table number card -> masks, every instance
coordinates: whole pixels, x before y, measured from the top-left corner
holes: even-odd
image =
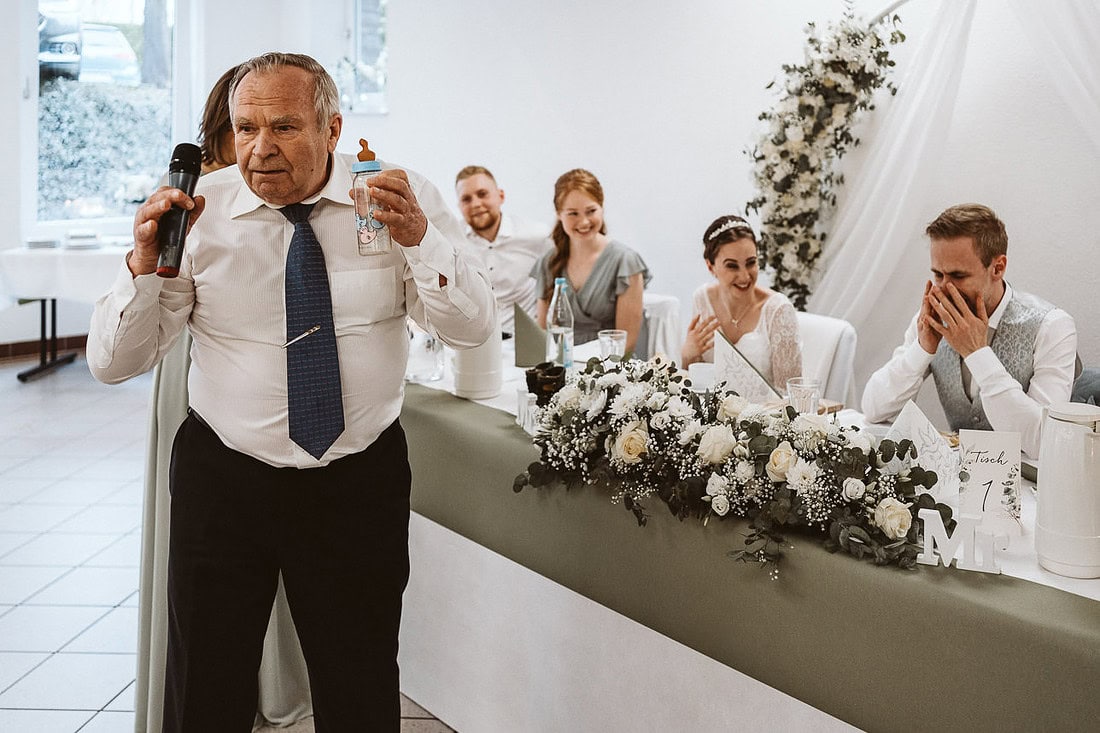
[[[959,432],[961,467],[960,472],[959,515],[981,517],[981,529],[1008,533],[1016,537],[1021,533],[1020,506],[1021,441],[1019,433],[1010,432],[965,430]]]

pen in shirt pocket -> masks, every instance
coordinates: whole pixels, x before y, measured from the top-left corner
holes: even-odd
[[[320,330],[321,326],[320,323],[310,328],[295,338],[289,340],[281,346],[284,349],[295,343]]]

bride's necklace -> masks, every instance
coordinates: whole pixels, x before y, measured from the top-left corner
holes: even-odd
[[[752,310],[755,305],[755,294],[749,296],[749,303],[738,313],[736,317],[733,315],[732,310],[724,298],[719,297],[719,300],[722,304],[726,312],[728,323],[733,328],[738,328],[741,320]]]

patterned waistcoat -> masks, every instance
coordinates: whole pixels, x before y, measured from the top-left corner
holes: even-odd
[[[1012,297],[1006,307],[990,345],[994,353],[1011,376],[1019,382],[1026,393],[1034,370],[1034,344],[1040,326],[1046,315],[1054,306],[1032,295],[1014,290]],[[980,394],[972,402],[963,388],[960,355],[943,339],[940,343],[931,366],[940,401],[952,431],[963,428],[993,430],[982,406]]]

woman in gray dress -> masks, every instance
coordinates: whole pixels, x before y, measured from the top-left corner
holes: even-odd
[[[627,332],[626,352],[635,352],[644,345],[638,343],[643,317],[643,291],[651,277],[642,258],[634,251],[607,236],[603,213],[603,190],[597,178],[585,169],[574,169],[560,176],[555,185],[554,202],[558,218],[552,233],[555,249],[545,255],[537,262],[532,274],[536,279],[538,325],[544,328],[555,278],[564,276],[568,281],[570,302],[574,317],[574,340],[578,344],[594,340],[601,329],[621,329]]]

